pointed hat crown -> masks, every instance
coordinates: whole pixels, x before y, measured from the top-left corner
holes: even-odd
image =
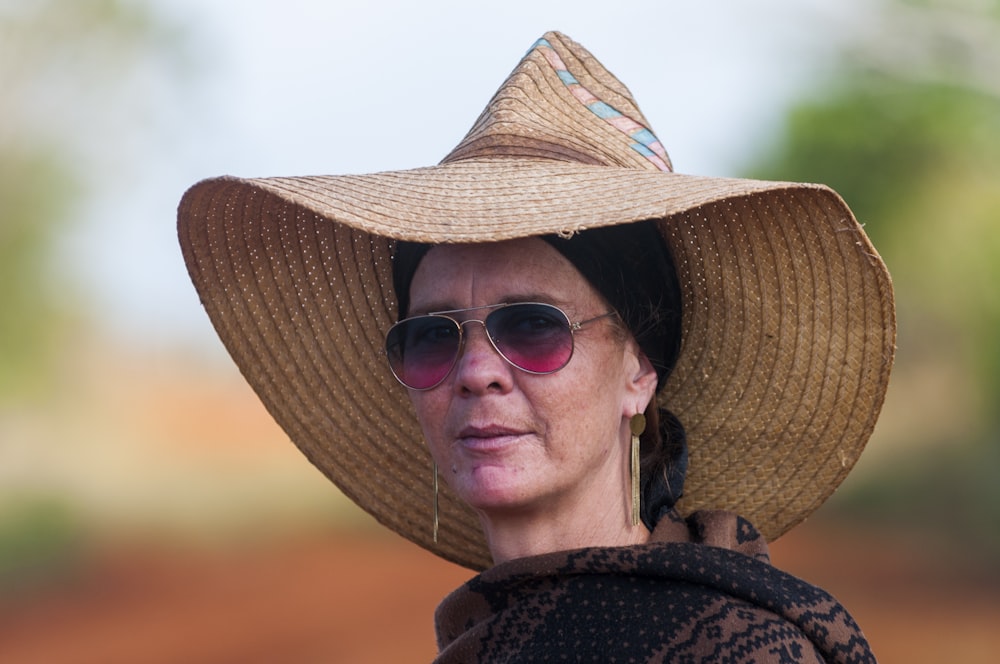
[[[559,32],[549,32],[536,42],[496,93],[464,139],[441,163],[447,163],[483,157],[536,157],[589,164],[672,172],[670,160],[663,146],[651,130],[628,89],[584,48]]]

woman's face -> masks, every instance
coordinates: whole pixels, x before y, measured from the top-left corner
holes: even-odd
[[[574,334],[575,350],[570,362],[555,374],[531,375],[507,363],[491,346],[481,325],[466,325],[464,350],[445,381],[431,390],[410,392],[421,426],[442,476],[463,500],[484,514],[518,511],[574,509],[596,501],[614,501],[613,509],[622,509],[626,501],[628,417],[644,410],[655,390],[656,375],[632,339],[612,316],[589,323]],[[443,245],[432,248],[422,260],[411,283],[410,315],[522,301],[546,302],[562,309],[572,322],[590,319],[610,311],[606,302],[562,255],[539,238],[531,238],[480,245]],[[484,318],[486,311],[456,315],[459,320]]]

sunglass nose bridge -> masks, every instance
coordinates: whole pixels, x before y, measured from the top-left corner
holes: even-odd
[[[471,318],[463,321],[456,321],[462,332],[454,361],[456,364],[461,361],[470,340],[469,336],[470,332],[465,326],[471,323],[478,323],[482,329],[484,340],[495,354],[508,363],[510,362],[503,354],[497,346],[497,342],[490,333],[485,319],[479,319]]]
[[[477,319],[472,318],[462,321],[456,321],[459,326],[464,329],[465,325],[472,323],[478,323],[482,326],[485,331],[486,329],[486,321],[483,319]]]

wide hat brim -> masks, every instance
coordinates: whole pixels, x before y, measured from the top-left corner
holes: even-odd
[[[680,512],[725,508],[748,518],[771,541],[805,518],[827,499],[854,466],[873,429],[884,398],[894,353],[895,327],[891,282],[885,266],[841,197],[822,185],[701,177],[616,165],[580,163],[533,155],[515,157],[486,151],[433,167],[363,175],[249,179],[219,178],[199,182],[184,195],[179,210],[179,237],[189,272],[221,340],[265,406],[302,452],[351,499],[392,530],[447,559],[477,570],[492,564],[478,517],[441,483],[439,542],[433,542],[433,466],[406,391],[392,376],[382,351],[385,333],[397,317],[390,262],[396,240],[442,243],[490,242],[655,219],[675,257],[684,299],[683,344],[678,363],[658,396],[687,429],[690,461]]]

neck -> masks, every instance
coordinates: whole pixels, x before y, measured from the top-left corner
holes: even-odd
[[[616,482],[620,490],[598,491],[592,490],[563,506],[547,504],[540,508],[485,513],[481,512],[480,517],[494,563],[498,564],[514,559],[547,553],[587,547],[626,546],[648,542],[651,534],[641,522],[634,527],[631,522],[629,496],[624,482]]]

